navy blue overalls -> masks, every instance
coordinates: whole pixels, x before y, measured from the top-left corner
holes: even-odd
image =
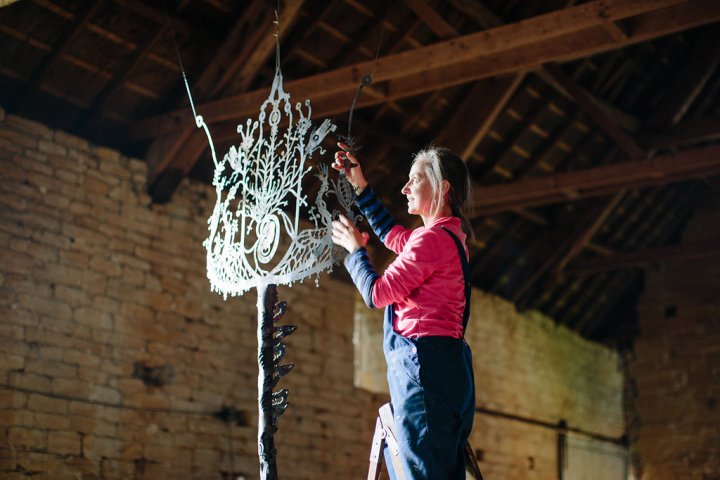
[[[433,336],[414,339],[404,337],[394,331],[393,325],[395,316],[393,304],[385,308],[383,348],[388,367],[387,375],[401,459],[406,478],[442,480],[465,479],[463,448],[472,429],[475,406],[475,395],[471,351],[464,338]],[[470,307],[470,288],[469,267],[463,246],[455,234],[443,227],[453,239],[457,247],[463,269],[466,303],[463,318],[463,336],[467,325]],[[392,480],[396,479],[386,446],[384,459]]]

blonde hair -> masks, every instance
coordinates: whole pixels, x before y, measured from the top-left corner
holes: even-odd
[[[468,170],[465,162],[447,148],[431,146],[418,152],[414,157],[413,163],[422,162],[422,169],[432,188],[431,212],[434,216],[446,203],[451,209],[452,215],[460,218],[462,229],[468,237],[473,238],[474,232],[467,215],[469,201],[472,197],[472,189]],[[443,180],[448,182],[449,187],[446,198],[442,185]]]

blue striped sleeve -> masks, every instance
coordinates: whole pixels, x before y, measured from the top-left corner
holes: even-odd
[[[364,300],[368,307],[374,308],[372,300],[372,290],[375,282],[379,276],[370,263],[369,257],[366,249],[361,248],[346,256],[344,260],[344,264],[354,283],[360,292]]]
[[[367,219],[371,227],[380,240],[384,242],[385,238],[388,233],[396,223],[394,219],[383,205],[373,189],[368,186],[357,197],[357,204],[361,211]]]

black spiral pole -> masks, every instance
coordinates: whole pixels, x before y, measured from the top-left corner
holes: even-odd
[[[258,426],[258,442],[261,480],[278,480],[274,434],[278,429],[278,419],[288,406],[288,389],[283,389],[273,393],[273,390],[281,378],[291,371],[294,366],[293,363],[280,365],[279,361],[284,355],[285,347],[281,340],[295,331],[297,327],[293,325],[274,326],[284,316],[287,306],[286,302],[278,302],[277,287],[272,285],[258,285],[258,331],[258,363],[259,367],[258,386],[258,405],[259,409]]]

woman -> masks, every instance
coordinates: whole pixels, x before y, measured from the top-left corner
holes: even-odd
[[[396,224],[365,179],[358,161],[345,145],[338,144],[342,150],[336,153],[333,167],[345,173],[357,195],[357,204],[382,242],[399,256],[380,276],[374,271],[364,247],[368,238],[367,233],[362,233],[344,216],[333,222],[333,242],[349,251],[344,264],[370,308],[385,308],[384,333],[384,350],[388,368],[388,381],[402,463],[406,478],[421,479],[465,479],[463,448],[472,428],[474,413],[474,385],[470,350],[463,338],[469,312],[470,289],[465,238],[473,231],[461,211],[470,196],[469,176],[464,162],[447,149],[431,148],[416,154],[407,183],[401,191],[407,198],[408,213],[420,216],[424,225],[412,231]],[[386,448],[386,462],[391,478],[395,478]]]

